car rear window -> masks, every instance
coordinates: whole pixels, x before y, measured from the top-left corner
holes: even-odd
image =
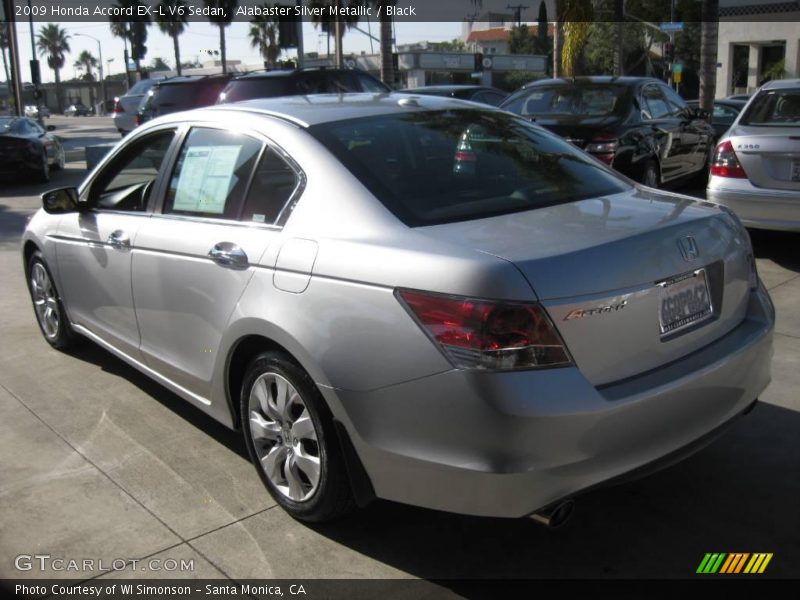
[[[231,81],[221,93],[219,99],[218,103],[227,103],[259,98],[265,98],[283,96],[292,94],[293,85],[288,77],[267,77],[263,78],[243,79]]]
[[[226,80],[218,80],[214,79],[189,83],[163,84],[157,88],[148,103],[149,107],[156,109],[160,115],[214,104],[221,90],[227,84]]]
[[[411,227],[475,219],[566,203],[591,197],[613,194],[629,189],[627,183],[595,160],[554,135],[517,117],[503,113],[468,109],[420,112],[348,120],[317,125],[309,129],[379,200],[403,222]]]
[[[753,126],[796,127],[800,126],[800,88],[776,90],[766,90],[759,93],[757,97],[752,100],[739,124]]]
[[[144,79],[138,82],[127,91],[126,95],[134,95],[143,94],[149,90],[157,81],[152,79]]]
[[[543,114],[568,114],[592,116],[622,115],[628,106],[629,91],[627,87],[618,85],[585,85],[534,86],[515,95],[503,104],[503,108],[524,116]]]

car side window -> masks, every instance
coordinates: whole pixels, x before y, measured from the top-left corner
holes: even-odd
[[[654,85],[649,85],[644,88],[642,96],[644,105],[643,107],[651,119],[662,119],[670,116],[670,109],[658,86]]]
[[[362,91],[370,93],[384,93],[386,92],[385,88],[372,78],[365,75],[361,73],[354,73],[356,79],[361,87]]]
[[[272,148],[267,148],[263,154],[255,173],[242,210],[240,221],[270,224],[275,224],[292,196],[299,182],[298,175],[282,155]]]
[[[665,85],[659,86],[666,99],[671,111],[671,114],[675,116],[686,115],[688,114],[688,107],[684,99],[679,96],[673,89]]]
[[[712,119],[712,123],[727,124],[732,124],[738,113],[732,109],[723,105],[715,104],[713,108]]]
[[[146,210],[153,186],[175,134],[174,129],[154,133],[134,142],[113,159],[103,170],[95,180],[90,189],[89,203],[99,209],[105,209],[142,212]]]
[[[242,201],[262,145],[260,141],[245,135],[222,130],[206,128],[192,128],[184,142],[171,177],[163,210],[164,214],[174,214],[233,220],[238,217]]]

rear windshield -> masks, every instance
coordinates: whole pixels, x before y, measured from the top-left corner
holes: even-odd
[[[144,79],[138,82],[127,91],[126,95],[136,95],[143,94],[149,90],[157,81],[153,79]]]
[[[241,79],[230,82],[227,87],[223,90],[219,97],[218,103],[227,103],[259,98],[266,98],[290,95],[293,87],[292,83],[288,77],[272,77],[268,78]]]
[[[754,98],[740,122],[741,125],[762,126],[791,127],[800,126],[800,88],[772,90],[763,91]]]
[[[625,86],[609,85],[594,85],[579,85],[536,86],[516,94],[503,104],[503,108],[524,116],[544,114],[567,114],[591,116],[621,115],[626,110],[629,93]]]
[[[216,80],[190,83],[163,84],[158,87],[148,102],[148,106],[157,110],[160,115],[214,104],[222,88],[227,84],[226,80]]]
[[[316,125],[309,129],[379,200],[403,222],[412,227],[475,219],[533,209],[616,193],[629,189],[629,185],[595,160],[554,135],[515,116],[499,112],[464,109],[457,110],[421,112],[349,120]]]

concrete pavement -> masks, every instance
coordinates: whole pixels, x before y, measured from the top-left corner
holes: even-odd
[[[797,510],[800,487],[800,261],[797,257],[797,234],[755,234],[759,272],[772,293],[778,314],[772,384],[755,411],[714,444],[679,465],[639,481],[589,493],[578,500],[575,518],[563,531],[549,532],[528,521],[472,518],[380,502],[335,524],[313,527],[295,522],[277,507],[262,486],[239,437],[106,352],[88,343],[70,355],[52,350],[39,335],[26,289],[18,245],[27,215],[37,208],[41,186],[30,184],[0,188],[0,494],[0,578],[162,576],[167,573],[132,568],[131,561],[151,558],[193,561],[193,570],[167,574],[181,577],[264,578],[520,578],[691,577],[705,552],[774,552],[766,576],[800,577],[800,516]],[[15,556],[41,553],[66,559],[125,560],[129,567],[121,573],[92,568],[84,572],[15,570]],[[83,177],[82,165],[73,162],[65,172],[55,173],[50,188],[73,183]]]

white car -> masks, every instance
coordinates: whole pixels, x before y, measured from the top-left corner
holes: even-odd
[[[114,125],[122,136],[133,131],[138,125],[136,118],[138,108],[152,86],[163,78],[142,79],[131,87],[125,95],[115,98],[114,107],[112,112]]]
[[[777,230],[800,231],[800,79],[772,81],[764,85],[753,97],[718,144],[712,161],[706,195],[708,200],[734,210],[747,227]]]

